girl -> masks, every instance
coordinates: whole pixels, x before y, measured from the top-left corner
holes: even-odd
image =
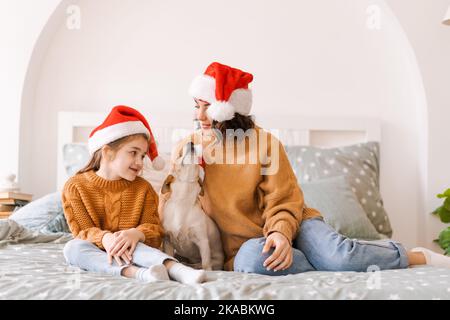
[[[161,167],[154,139],[147,121],[137,110],[124,106],[118,106],[113,108],[103,124],[92,131],[89,138],[89,148],[92,158],[87,166],[66,182],[62,197],[65,216],[75,239],[67,243],[64,249],[64,256],[69,264],[90,271],[134,278],[147,282],[172,279],[186,284],[193,284],[205,281],[205,272],[185,266],[159,250],[163,233],[157,212],[158,197],[149,183],[138,175],[143,167],[143,161],[146,154],[150,157],[155,168]]]
[[[203,184],[204,196],[201,200],[203,208],[215,221],[221,232],[226,257],[225,269],[269,275],[283,275],[315,270],[328,271],[367,271],[369,267],[376,266],[380,269],[406,268],[411,265],[427,264],[435,266],[450,267],[450,258],[423,248],[416,248],[408,252],[401,244],[394,241],[366,241],[350,239],[338,233],[325,223],[318,211],[305,205],[302,193],[281,143],[268,133],[257,127],[249,115],[252,97],[248,84],[254,79],[251,74],[217,63],[212,63],[203,74],[195,79],[191,85],[190,94],[194,97],[197,117],[202,129],[181,143],[175,151],[179,153],[184,144],[188,141],[202,144],[205,175]],[[257,150],[256,154],[268,154],[272,160],[269,164],[276,169],[265,171],[268,163],[257,160],[256,164],[242,163],[242,159],[252,159],[250,152]],[[230,162],[219,163],[218,159],[227,159],[227,151],[225,147],[229,142],[236,143],[236,148],[228,150],[241,150],[242,154],[232,153]],[[231,129],[247,133],[242,136],[230,134]],[[257,143],[252,143],[252,131]],[[211,146],[216,146],[213,152]]]

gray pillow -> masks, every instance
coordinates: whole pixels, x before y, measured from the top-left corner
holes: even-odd
[[[90,155],[89,153],[87,144],[83,143],[68,143],[63,146],[63,160],[64,166],[68,176],[72,176],[85,166],[86,166],[90,159]]]
[[[352,238],[370,240],[378,240],[382,238],[366,215],[358,200],[352,191],[344,176],[339,176],[305,183],[300,185],[304,195],[305,202],[309,206],[319,210],[327,223],[340,233],[348,237]]]
[[[31,202],[13,213],[10,218],[26,228],[46,233],[62,232],[71,233],[65,219],[62,205],[61,192],[55,192]]]
[[[41,229],[41,232],[46,233],[59,233],[57,232],[71,233],[70,229],[68,225],[63,211],[60,211],[54,218],[54,219],[49,222],[48,223],[45,227]]]
[[[356,196],[367,216],[379,233],[381,233],[388,237],[392,237],[392,230],[388,216],[384,208],[382,199],[379,189],[379,142],[367,142],[348,146],[332,148],[323,148],[308,146],[286,146],[286,151],[294,171],[300,184],[336,176],[345,175],[351,189]]]

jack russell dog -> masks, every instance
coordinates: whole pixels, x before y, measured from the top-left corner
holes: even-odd
[[[200,165],[195,162],[196,154],[194,144],[190,142],[183,147],[182,155],[174,160],[172,166],[172,173],[168,175],[161,189],[161,195],[167,199],[159,207],[160,217],[165,233],[163,241],[163,250],[180,261],[195,268],[201,268],[205,270],[223,270],[224,254],[219,230],[214,222],[203,210],[200,203],[199,196],[203,196],[203,188],[200,176]]]

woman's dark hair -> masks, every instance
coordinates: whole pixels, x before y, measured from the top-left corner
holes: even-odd
[[[234,117],[230,120],[228,120],[221,122],[214,120],[213,119],[212,128],[221,131],[222,137],[226,137],[227,135],[226,129],[227,130],[236,130],[240,129],[244,131],[245,132],[250,129],[254,129],[256,125],[252,117],[253,116],[247,116],[236,113],[235,113]]]
[[[99,170],[102,158],[102,149],[98,149],[92,156],[88,164],[83,168],[79,170],[76,174],[79,174],[84,173],[91,170],[97,171]],[[105,145],[108,146],[115,153],[119,150],[122,145],[131,140],[135,139],[140,136],[148,140],[148,139],[147,135],[143,134],[133,134],[135,135],[130,135],[119,139]]]

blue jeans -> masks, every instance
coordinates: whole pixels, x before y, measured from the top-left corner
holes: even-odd
[[[99,248],[94,244],[88,241],[77,239],[75,239],[68,242],[63,249],[64,256],[68,264],[89,271],[109,274],[117,276],[120,276],[122,269],[130,265],[125,265],[119,266],[114,259],[111,265],[108,262],[107,253]],[[138,243],[133,254],[133,265],[147,268],[153,265],[162,264],[167,259],[177,261],[177,260],[159,250],[146,245],[142,243]]]
[[[265,259],[271,255],[273,249],[266,254],[262,254],[265,238],[257,238],[246,241],[239,250],[234,261],[234,270],[240,272],[254,273],[268,275],[283,275],[300,273],[310,271],[354,271],[361,272],[393,269],[408,268],[409,262],[405,248],[400,244],[391,240],[385,240],[367,241],[348,238],[338,233],[320,218],[305,219],[301,224],[298,237],[293,242],[293,263],[288,269],[276,272],[272,270],[268,271],[262,266]]]

